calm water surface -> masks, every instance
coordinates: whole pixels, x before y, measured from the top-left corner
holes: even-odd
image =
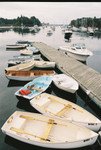
[[[70,42],[66,42],[64,38],[64,33],[62,32],[60,27],[56,27],[55,31],[52,32],[54,33],[50,36],[47,35],[47,31],[49,28],[42,29],[37,33],[35,34],[27,32],[20,32],[11,30],[11,31],[4,32],[0,32],[0,78],[1,76],[0,85],[0,127],[3,127],[2,126],[11,114],[17,110],[23,111],[36,112],[37,112],[35,109],[30,106],[29,101],[25,100],[21,100],[17,98],[14,94],[17,90],[26,84],[26,82],[21,82],[9,81],[5,76],[5,68],[8,67],[8,59],[13,58],[13,56],[18,55],[21,53],[18,51],[7,51],[6,49],[6,45],[9,44],[14,44],[19,40],[25,40],[35,42],[33,41],[39,42],[43,42],[57,49],[60,47],[58,46],[67,45],[71,45],[72,43],[81,42],[86,44],[87,48],[91,50],[92,51],[94,55],[92,57],[88,57],[86,62],[86,66],[87,65],[95,70],[100,73],[101,73],[101,36],[99,35],[95,35],[92,37],[85,33],[81,33],[75,32],[73,34]],[[84,92],[80,89],[78,90],[77,94],[73,95],[62,91],[54,87],[53,83],[50,88],[47,91],[47,92],[61,97],[69,100],[76,103],[84,108],[96,116],[100,119],[101,119],[101,111],[93,102],[89,100]],[[0,150],[4,150],[5,149],[10,150],[14,150],[18,149],[21,150],[25,150],[40,149],[40,147],[30,145],[16,140],[10,137],[5,135],[0,131]],[[101,148],[101,147],[97,141],[94,145],[82,148],[78,148],[77,150],[100,150]],[[46,148],[41,148],[44,149],[48,149]]]

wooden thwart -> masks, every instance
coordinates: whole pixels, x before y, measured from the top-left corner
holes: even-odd
[[[53,98],[49,97],[48,98],[49,100],[59,103],[65,106],[64,110],[65,109],[64,111],[70,109],[71,108],[78,111],[83,113],[83,111],[76,108],[72,107],[72,105],[68,104],[68,105],[61,102]],[[61,109],[61,111],[62,111],[62,110]]]
[[[32,117],[21,115],[20,114],[20,118],[24,118],[25,119],[38,121],[42,122],[49,123],[49,121],[40,120]],[[66,126],[67,126],[67,125],[54,122],[53,124],[55,125]]]
[[[48,139],[48,137],[50,133],[52,127],[54,123],[54,120],[50,119],[49,118],[48,124],[47,124],[42,136],[40,140],[43,141],[44,139]]]
[[[65,113],[68,109],[72,108],[72,106],[68,104],[68,105],[64,107],[61,111],[56,114],[56,116],[60,116]]]
[[[31,89],[39,91],[43,91],[43,89],[41,89],[34,87],[29,86],[27,87],[29,91],[29,89]]]
[[[40,138],[40,140],[45,141],[54,142],[49,140],[50,139],[45,139],[44,137],[40,137],[36,135],[32,134],[29,133],[22,130],[18,129],[14,127],[12,127],[9,129],[18,133],[25,134],[38,138]]]

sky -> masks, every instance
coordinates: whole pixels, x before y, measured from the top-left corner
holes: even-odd
[[[1,17],[9,19],[12,19],[22,16],[20,15],[25,16],[29,18],[32,16],[34,16],[39,19],[42,23],[59,24],[69,24],[71,20],[84,17],[95,17],[100,18],[101,16],[101,2],[0,2],[0,17]]]

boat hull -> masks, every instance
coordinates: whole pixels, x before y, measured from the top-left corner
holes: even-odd
[[[33,80],[38,77],[45,75],[51,75],[55,74],[55,71],[49,71],[45,70],[41,71],[43,70],[39,71],[39,70],[34,71],[30,70],[32,71],[10,71],[5,74],[6,78],[10,80],[23,81],[29,81]]]
[[[71,102],[69,102],[71,106],[72,104],[72,106],[77,109],[78,112],[75,111],[75,114],[74,112],[72,116],[72,113],[68,112],[69,116],[68,115],[64,117],[62,116],[63,117],[55,115],[56,112],[55,111],[55,110],[57,111],[55,107],[59,108],[60,106],[59,107],[57,102],[56,104],[52,103],[55,105],[54,109],[53,106],[49,101],[49,99],[47,102],[47,98],[46,98],[47,97],[51,97],[52,99],[59,100],[58,97],[54,96],[52,96],[49,94],[47,94],[48,95],[45,98],[44,96],[46,94],[44,93],[43,92],[42,98],[39,98],[40,99],[42,104],[40,105],[42,106],[38,105],[37,104],[35,99],[38,99],[37,97],[32,99],[30,102],[31,106],[33,107],[41,113],[45,115],[54,117],[67,121],[69,121],[75,124],[86,127],[87,128],[96,132],[98,132],[100,130],[101,126],[101,121],[99,120],[94,116],[90,113],[86,111],[86,110],[82,108],[80,109],[81,108],[77,105],[77,108],[76,105],[77,104],[75,104]],[[91,118],[93,119],[89,121],[84,122],[82,118],[85,118],[86,116],[87,115]],[[79,115],[80,110],[82,112],[82,110],[84,114],[85,113],[87,114],[81,117]],[[44,97],[44,100],[45,101],[46,101],[45,105],[42,101],[42,99]],[[49,109],[51,106],[54,110],[54,111],[52,111]],[[60,101],[58,102],[62,103],[64,102]],[[79,116],[79,120],[75,120],[78,118]],[[98,120],[94,122],[93,120]],[[48,109],[47,108],[46,106],[48,106]],[[78,117],[75,116],[78,115]],[[39,96],[41,97],[41,95]],[[38,103],[39,105],[39,102]],[[74,104],[74,107],[73,105]],[[45,107],[42,107],[43,106]]]
[[[54,75],[53,78],[53,82],[55,85],[57,87],[62,90],[66,91],[67,92],[74,93],[78,90],[78,86],[79,87],[77,82],[72,78],[64,74],[57,74],[59,75]]]
[[[58,149],[56,148],[60,149],[64,149],[77,148],[88,146],[92,145],[96,142],[97,138],[97,136],[89,139],[87,140],[83,140],[75,142],[67,143],[69,142],[65,143],[50,143],[52,144],[46,143],[42,143],[38,142],[34,141],[36,142],[26,139],[22,138],[18,136],[14,136],[14,135],[4,131],[3,130],[4,134],[5,134],[13,138],[18,140],[29,144],[34,145],[41,147],[49,148],[53,148]]]
[[[90,56],[88,55],[81,55],[74,53],[70,53],[72,52],[67,51],[67,55],[76,59],[80,61],[86,62],[86,59]]]
[[[23,142],[38,146],[42,147],[51,148],[67,149],[70,148],[77,148],[86,146],[94,144],[96,142],[98,135],[98,134],[90,130],[83,127],[78,126],[74,124],[70,123],[66,121],[62,121],[59,119],[54,118],[52,117],[48,117],[41,114],[37,114],[33,113],[16,111],[16,112],[11,115],[2,127],[1,129],[3,133],[16,139]],[[51,129],[47,136],[50,140],[51,141],[45,141],[41,139],[43,136],[43,130],[44,132],[46,128],[50,126],[51,125],[48,125],[49,121],[49,120],[53,120],[56,124],[57,125],[51,124],[52,128],[49,129]],[[76,133],[75,138],[73,137],[73,139],[70,139],[73,135],[73,132],[70,131],[74,130]],[[15,127],[18,130],[14,130]],[[58,133],[58,130],[60,130],[60,133]],[[35,137],[35,135],[37,136],[38,134],[38,137]],[[66,132],[69,132],[67,135]],[[13,131],[12,129],[13,127]],[[81,132],[80,130],[81,128]],[[20,129],[20,133],[19,131]],[[65,135],[65,139],[64,137]],[[53,129],[55,130],[52,130]]]
[[[6,48],[9,49],[19,49],[27,47],[24,45],[13,45],[9,46],[11,45],[6,45]]]
[[[5,68],[5,72],[6,71],[15,70],[13,71],[25,70],[25,71],[30,70],[34,67],[34,65],[33,61],[29,62],[26,63],[22,64],[21,64],[11,67]]]
[[[29,100],[35,97],[43,92],[48,88],[52,81],[52,77],[47,75],[43,75],[43,76],[36,78],[32,81],[28,83],[23,87],[16,92],[15,94],[16,96],[20,96],[24,98],[29,99]],[[27,90],[29,85],[30,86],[33,84],[37,84],[33,87],[40,89],[42,89],[42,91],[41,91],[30,89],[31,93],[27,95],[21,95],[19,91],[23,90]]]

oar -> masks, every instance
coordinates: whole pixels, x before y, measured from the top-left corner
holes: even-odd
[[[43,91],[43,89],[41,89],[34,87],[29,86],[27,87],[29,91],[29,89],[31,89],[39,91]]]
[[[36,137],[36,138],[40,138],[40,140],[52,142],[53,142],[55,141],[51,141],[48,139],[42,138],[36,135],[32,134],[29,133],[22,130],[18,129],[14,127],[12,127],[9,129],[19,133],[24,134],[25,134]]]
[[[26,119],[30,120],[34,120],[43,122],[50,123],[48,121],[40,120],[32,117],[21,115],[20,116],[20,117]],[[55,122],[52,124],[56,125],[65,126],[67,126],[67,125],[56,123]]]

